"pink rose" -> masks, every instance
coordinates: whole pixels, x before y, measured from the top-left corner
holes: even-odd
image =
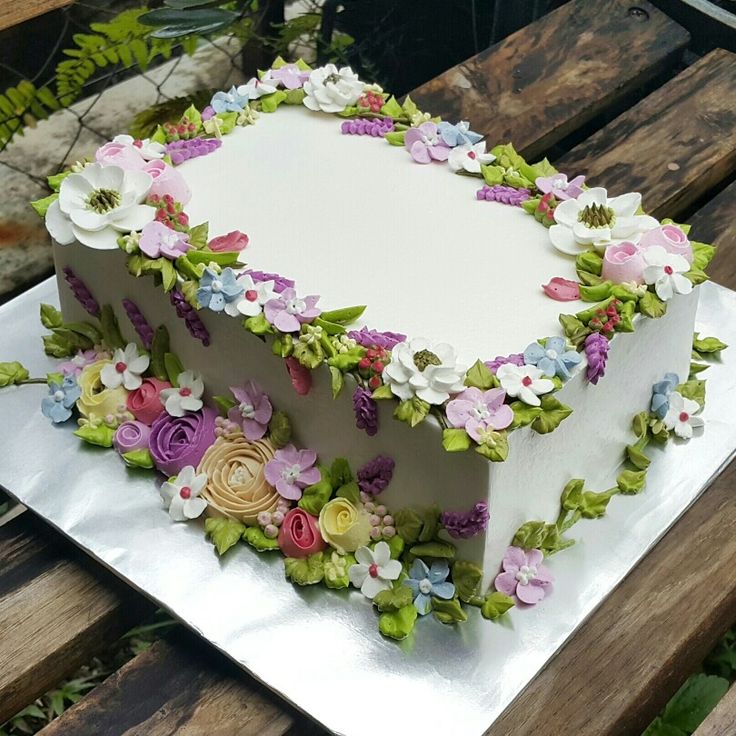
[[[302,509],[297,507],[287,512],[279,529],[278,542],[280,548],[287,557],[304,558],[323,550],[327,546],[320,533],[318,519]]]
[[[216,237],[209,241],[209,247],[211,251],[218,252],[240,252],[248,246],[249,239],[247,235],[235,229],[228,234]]]
[[[639,241],[639,247],[643,250],[647,249],[653,246],[661,246],[669,253],[683,256],[691,265],[693,261],[693,255],[692,248],[686,234],[680,228],[673,224],[666,224],[645,232],[641,237]]]
[[[161,197],[168,194],[176,201],[184,205],[188,203],[191,198],[191,191],[181,173],[158,158],[149,162],[145,165],[144,169],[154,180],[148,195],[157,195]]]
[[[154,420],[160,415],[164,408],[160,398],[160,394],[162,390],[171,387],[171,383],[154,378],[146,378],[139,388],[129,393],[127,400],[127,408],[134,416],[138,421],[148,426],[152,425]]]
[[[632,242],[626,241],[606,247],[602,269],[603,278],[615,283],[634,282],[644,284],[643,274],[645,263],[640,248]]]
[[[141,170],[146,166],[146,162],[136,147],[130,144],[119,142],[109,142],[98,148],[95,155],[96,162],[104,166],[114,165],[126,170]]]

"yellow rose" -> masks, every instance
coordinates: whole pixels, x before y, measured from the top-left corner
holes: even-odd
[[[101,379],[100,372],[111,361],[99,360],[84,367],[78,378],[78,384],[82,393],[76,405],[81,415],[87,419],[93,424],[104,423],[112,427],[116,427],[123,420],[129,416],[126,406],[128,392],[123,386],[113,389],[105,388]],[[113,420],[109,421],[110,416]]]
[[[359,509],[347,499],[338,497],[328,502],[322,509],[319,516],[319,528],[324,540],[333,547],[341,554],[354,551],[360,547],[368,544],[370,540],[371,523],[369,515],[363,509]]]

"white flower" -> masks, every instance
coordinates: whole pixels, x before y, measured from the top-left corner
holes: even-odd
[[[356,73],[349,67],[343,67],[338,70],[334,64],[327,64],[326,66],[313,70],[310,74],[309,79],[304,85],[305,96],[303,102],[305,106],[312,110],[332,113],[341,112],[347,107],[355,104],[363,92],[365,86]]]
[[[608,199],[606,188],[598,187],[587,189],[575,199],[571,199],[560,202],[553,211],[556,224],[551,227],[549,232],[551,241],[555,248],[568,255],[577,255],[593,246],[602,249],[614,242],[626,239],[635,241],[640,234],[659,225],[658,221],[651,216],[635,214],[641,205],[641,195],[637,193],[629,193]]]
[[[450,168],[454,171],[464,170],[471,173],[480,173],[481,169],[481,164],[486,165],[494,161],[496,157],[492,154],[485,151],[485,142],[480,142],[474,145],[466,144],[457,146],[451,149],[448,160]]]
[[[191,370],[187,370],[178,375],[177,380],[178,386],[161,390],[160,394],[161,400],[168,414],[177,417],[183,417],[187,411],[198,411],[204,405],[201,399],[204,389],[204,385],[200,376]]]
[[[237,278],[238,285],[243,287],[244,291],[241,298],[235,302],[227,303],[224,311],[234,317],[240,314],[249,317],[257,316],[263,312],[263,307],[268,300],[279,298],[274,289],[275,282],[272,280],[259,282],[254,282],[250,274],[244,274]]]
[[[518,398],[525,403],[534,406],[539,406],[541,402],[538,396],[550,392],[555,388],[552,380],[545,378],[542,370],[532,365],[517,366],[509,363],[500,366],[497,370],[496,375],[502,387],[510,397]]]
[[[120,234],[141,229],[155,218],[155,208],[142,204],[152,184],[152,176],[141,170],[124,170],[117,166],[104,166],[96,163],[87,166],[78,173],[72,173],[62,181],[58,198],[49,208],[46,215],[46,226],[52,237],[61,245],[71,244],[75,239],[86,246],[97,249],[117,249],[117,239]]]
[[[682,255],[669,253],[661,246],[653,246],[643,251],[643,257],[646,265],[643,273],[646,284],[654,284],[657,296],[664,301],[671,299],[675,293],[684,295],[690,293],[693,288],[693,284],[684,274],[690,270],[690,264]]]
[[[161,159],[166,155],[166,147],[160,143],[152,141],[148,138],[140,140],[134,139],[131,135],[122,134],[114,137],[112,142],[135,146],[143,159],[147,161]]]
[[[688,399],[684,397],[678,392],[672,392],[669,397],[669,408],[663,420],[665,427],[669,430],[673,430],[678,437],[686,439],[690,439],[693,434],[693,429],[704,426],[704,421],[701,416],[695,416],[700,410],[700,405],[694,400]]]
[[[116,349],[113,354],[112,361],[103,367],[100,373],[101,381],[106,388],[116,389],[122,384],[126,390],[134,390],[140,387],[142,383],[141,375],[145,372],[149,365],[150,361],[149,357],[145,355],[139,355],[137,347],[134,343],[130,343],[123,349]]]
[[[358,564],[352,565],[348,571],[350,582],[356,587],[360,588],[362,593],[368,598],[372,599],[383,590],[388,590],[392,588],[392,581],[396,580],[401,573],[402,567],[400,561],[391,559],[389,546],[386,542],[382,541],[377,543],[374,550],[364,546],[357,549],[355,555]]]
[[[416,338],[407,343],[399,343],[392,349],[391,360],[383,371],[383,379],[397,397],[403,400],[411,399],[414,395],[431,404],[441,404],[453,394],[459,393],[465,388],[463,383],[464,367],[457,365],[454,350],[450,345],[442,343],[433,346],[424,338]]]
[[[207,507],[207,501],[199,497],[207,482],[207,473],[197,475],[193,466],[184,466],[176,478],[163,483],[160,489],[160,494],[165,506],[168,510],[173,521],[186,521],[199,517]]]
[[[276,87],[268,81],[252,77],[246,84],[240,85],[237,89],[237,93],[242,96],[246,97],[250,100],[254,100],[266,95],[276,92]]]

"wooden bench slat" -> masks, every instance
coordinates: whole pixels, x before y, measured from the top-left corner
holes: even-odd
[[[0,5],[0,31],[12,27],[32,18],[39,16],[56,9],[72,4],[73,0],[4,0]]]
[[[736,731],[736,684],[733,684],[715,708],[701,724],[694,733],[693,736],[726,736]]]
[[[622,193],[621,180],[626,181],[629,187],[645,193],[645,208],[656,217],[676,217],[736,169],[736,54],[723,50],[714,50],[562,157],[555,165],[568,174],[585,173],[591,182]]]
[[[560,8],[414,90],[411,95],[422,108],[451,121],[470,120],[474,129],[487,135],[492,144],[510,141],[529,158],[541,156],[549,147],[629,94],[676,62],[689,40],[687,32],[648,2],[631,3],[626,0],[572,0]]]

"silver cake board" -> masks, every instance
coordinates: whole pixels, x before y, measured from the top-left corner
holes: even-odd
[[[501,623],[487,622],[473,608],[467,623],[448,628],[429,615],[417,623],[413,636],[399,644],[383,639],[378,632],[376,612],[358,591],[328,591],[320,586],[298,589],[285,580],[279,554],[260,555],[244,545],[218,560],[199,523],[173,524],[162,508],[153,475],[127,469],[116,453],[83,445],[69,425],[52,426],[39,410],[46,386],[24,386],[0,390],[0,485],[123,580],[166,609],[269,688],[334,733],[355,736],[374,734],[377,718],[397,733],[414,728],[419,717],[423,735],[459,733],[469,736],[482,734],[729,462],[736,447],[736,346],[707,371],[708,384],[704,434],[687,443],[673,442],[655,454],[644,492],[634,497],[614,497],[603,520],[582,521],[570,531],[578,543],[548,561],[556,579],[554,593],[531,610],[513,610]],[[36,377],[54,369],[55,362],[42,354],[38,303],[58,303],[55,282],[50,279],[0,308],[0,361],[21,360]],[[696,330],[736,345],[736,292],[709,283],[702,285]],[[366,709],[360,707],[360,693],[364,693]]]

